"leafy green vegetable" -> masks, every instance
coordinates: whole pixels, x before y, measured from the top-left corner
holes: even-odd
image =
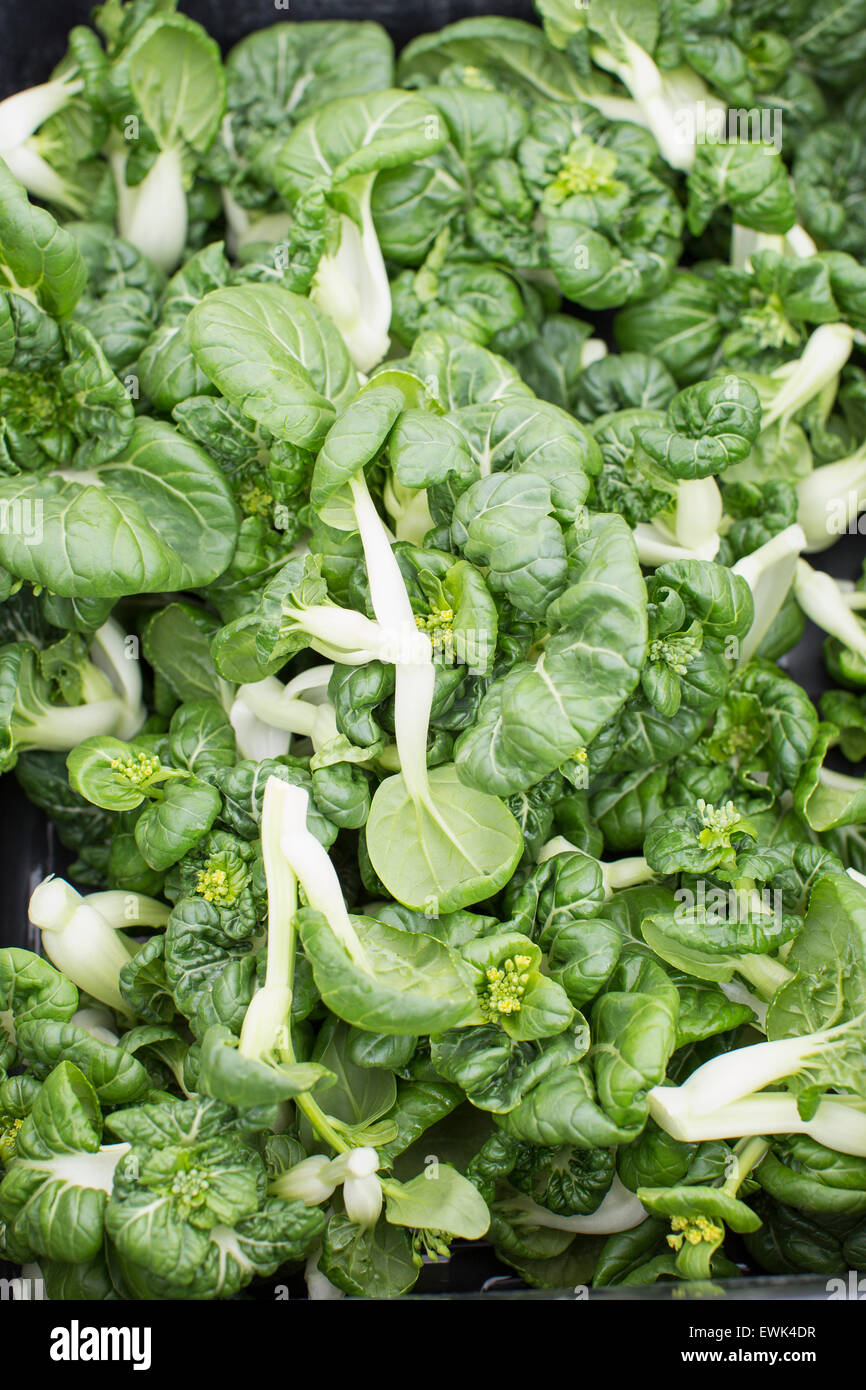
[[[236,1300],[253,1282],[305,1278],[310,1297],[401,1298],[460,1242],[483,1242],[531,1288],[636,1287],[866,1268],[866,781],[866,577],[851,573],[839,537],[862,533],[866,496],[863,4],[537,0],[538,23],[484,14],[414,38],[400,54],[376,22],[281,18],[227,52],[171,0],[106,0],[43,83],[0,100],[0,764],[51,822],[70,861],[30,894],[31,950],[0,948],[0,1259],[38,1265],[51,1300]],[[795,679],[807,620],[821,629],[832,689]]]

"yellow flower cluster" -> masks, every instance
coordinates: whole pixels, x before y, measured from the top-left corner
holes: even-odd
[[[207,901],[220,906],[229,906],[234,901],[235,895],[229,882],[228,874],[225,869],[214,867],[207,867],[197,872],[196,892]]]
[[[139,784],[148,780],[160,767],[159,757],[141,752],[134,757],[111,759],[110,767],[132,783]]]
[[[676,1251],[680,1250],[685,1242],[694,1246],[704,1242],[713,1242],[723,1239],[724,1229],[703,1216],[692,1218],[676,1216],[671,1219],[672,1233],[666,1237],[668,1245]]]
[[[256,484],[251,484],[241,490],[239,500],[244,513],[251,517],[269,517],[274,501],[273,495]]]
[[[210,1187],[209,1179],[204,1171],[195,1167],[175,1173],[170,1186],[170,1195],[176,1204],[183,1219],[187,1219],[192,1211],[203,1206],[207,1200],[207,1194]]]
[[[14,1153],[17,1141],[18,1131],[22,1128],[23,1119],[0,1114],[0,1164],[8,1163]]]
[[[527,970],[531,963],[531,957],[518,955],[505,961],[502,968],[490,967],[485,971],[486,984],[481,995],[481,1011],[488,1023],[495,1021],[502,1015],[509,1015],[520,1011],[522,997],[530,978]]]

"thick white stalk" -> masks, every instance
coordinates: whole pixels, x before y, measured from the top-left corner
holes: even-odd
[[[655,876],[646,859],[640,855],[609,862],[598,861],[601,867],[606,896],[610,897],[615,891],[652,881]],[[555,836],[545,843],[539,851],[536,863],[541,864],[561,854],[579,852],[574,844],[562,836]]]
[[[772,250],[779,254],[784,254],[784,238],[780,235],[762,233],[734,222],[732,226],[730,260],[732,268],[743,270],[750,269],[752,255],[764,250]]]
[[[655,568],[664,564],[680,560],[713,559],[719,548],[720,540],[718,535],[713,537],[699,549],[687,547],[677,542],[673,535],[657,516],[652,523],[639,523],[632,529],[640,563],[644,568]]]
[[[674,527],[676,539],[679,544],[712,559],[718,551],[720,543],[719,529],[724,512],[724,507],[721,493],[714,477],[701,479],[685,480],[678,485],[676,498]]]
[[[338,735],[335,711],[327,697],[327,685],[334,666],[328,665],[303,672],[285,686],[275,677],[268,677],[258,682],[240,685],[229,715],[239,748],[244,757],[255,757],[260,761],[266,757],[279,756],[289,751],[292,735],[309,738],[317,750]],[[309,694],[309,699],[298,697]]]
[[[845,323],[821,324],[812,334],[800,358],[785,375],[775,374],[782,382],[773,399],[763,410],[761,428],[762,433],[777,421],[789,418],[816,396],[839,375],[849,358],[854,340],[854,330]]]
[[[839,1152],[866,1157],[866,1113],[837,1097],[822,1099],[814,1116],[806,1122],[799,1114],[795,1096],[785,1092],[768,1092],[749,1096],[707,1112],[693,1112],[680,1106],[678,1093],[683,1088],[659,1086],[652,1089],[648,1096],[651,1117],[671,1136],[687,1143],[782,1133],[805,1133],[820,1143]]]
[[[266,1060],[286,1058],[291,1052],[289,1036],[295,944],[294,919],[298,904],[297,880],[282,851],[281,840],[284,822],[285,797],[290,788],[282,779],[271,776],[266,783],[262,809],[261,840],[268,899],[268,923],[266,976],[264,985],[254,996],[245,1015],[240,1036],[239,1051],[246,1057]]]
[[[426,758],[426,749],[435,675],[432,660],[432,647],[429,637],[418,630],[404,580],[382,521],[372,501],[362,473],[351,480],[353,506],[364,551],[373,609],[381,629],[388,634],[393,646],[391,658],[395,666],[395,734],[402,773],[409,793],[414,801],[426,804],[429,800]]]
[[[694,165],[696,130],[687,128],[692,124],[678,119],[668,99],[661,72],[649,54],[620,30],[618,37],[625,56],[621,60],[603,46],[593,46],[592,56],[597,65],[615,74],[631,93],[659,147],[662,156],[671,167],[688,172]]]
[[[794,258],[808,258],[816,254],[817,247],[814,241],[802,226],[796,225],[787,232],[780,235],[759,232],[734,222],[732,230],[730,262],[733,267],[739,269],[750,269],[751,257],[761,251],[768,250]]]
[[[654,880],[654,872],[644,857],[636,856],[610,862],[600,861],[601,865],[606,898],[611,897],[614,892]]]
[[[731,571],[746,581],[752,593],[754,606],[754,616],[751,628],[741,643],[738,664],[743,665],[752,658],[781,608],[794,580],[800,552],[805,548],[806,537],[802,528],[795,523],[774,536],[762,546],[736,562]]]
[[[405,634],[418,635],[405,583],[384,525],[373,503],[362,471],[352,478],[350,484],[353,507],[363,547],[370,588],[371,602],[378,624],[399,640]]]
[[[817,244],[805,228],[797,223],[784,234],[785,247],[789,254],[798,258],[807,259],[817,254],[818,250]]]
[[[115,890],[103,890],[86,895],[83,901],[102,915],[111,927],[118,929],[138,927],[161,927],[167,923],[170,910],[167,904],[149,896],[131,891]]]
[[[287,240],[291,226],[291,219],[288,213],[252,213],[243,207],[226,187],[220,190],[226,226],[226,247],[230,256],[235,257],[248,244],[263,242],[270,246]]]
[[[767,1001],[772,1000],[778,990],[792,978],[792,972],[780,961],[768,954],[756,954],[744,953],[736,958],[736,971],[750,984],[762,994]]]
[[[330,1301],[340,1300],[346,1297],[346,1293],[333,1285],[319,1269],[319,1261],[322,1255],[322,1247],[318,1246],[307,1259],[304,1271],[304,1276],[309,1300]]]
[[[835,543],[841,535],[856,529],[857,518],[866,508],[866,443],[849,457],[817,468],[797,484],[798,508],[798,520],[806,535],[808,552],[823,551]]]
[[[633,99],[593,92],[583,91],[582,98],[587,104],[595,108],[611,122],[625,121],[649,130],[649,123],[646,113]]]
[[[554,836],[541,847],[537,857],[537,863],[541,864],[560,854],[574,852],[578,848],[563,836]]]
[[[330,663],[309,668],[288,681],[284,688],[286,698],[298,698],[304,696],[309,696],[311,702],[324,703],[327,699],[327,689],[334,670],[334,665]]]
[[[116,1167],[132,1146],[124,1142],[102,1147],[94,1153],[82,1151],[68,1154],[62,1154],[47,1160],[17,1159],[16,1168],[31,1168],[45,1173],[69,1186],[112,1193]]]
[[[340,217],[340,243],[336,253],[321,258],[309,297],[332,319],[339,330],[355,366],[366,374],[383,359],[390,347],[391,291],[371,211],[371,200],[374,175],[369,175],[359,200],[361,227],[345,214]]]
[[[92,1037],[111,1046],[116,1046],[119,1041],[119,1036],[115,1029],[115,1021],[112,1014],[109,1010],[100,1008],[88,1008],[78,1010],[71,1016],[70,1023],[82,1029]]]
[[[755,1044],[711,1059],[695,1070],[679,1088],[683,1107],[693,1113],[707,1113],[797,1072],[808,1058],[818,1053],[832,1041],[834,1030],[825,1031]]]
[[[541,1206],[528,1196],[521,1196],[512,1208],[506,1202],[503,1213],[512,1225],[540,1227],[587,1235],[604,1235],[633,1229],[645,1219],[648,1213],[637,1197],[624,1186],[616,1174],[610,1188],[599,1207],[588,1215],[559,1215]]]
[[[89,654],[93,664],[107,676],[124,703],[125,715],[117,731],[118,738],[130,739],[137,733],[147,716],[147,712],[142,701],[142,686],[141,671],[137,642],[131,641],[114,618],[109,618],[94,634]]]
[[[291,734],[283,729],[278,729],[258,718],[242,698],[236,698],[229,712],[229,719],[234,732],[238,750],[242,758],[250,758],[260,762],[266,759],[279,757],[288,753],[291,742]]]
[[[137,943],[131,943],[117,931],[64,880],[51,876],[38,885],[31,896],[29,906],[30,921],[41,930],[44,949],[52,963],[81,989],[126,1016],[132,1015],[119,990],[119,974],[137,949]]]
[[[180,150],[168,149],[159,153],[150,169],[140,184],[130,188],[125,182],[126,156],[121,151],[110,158],[118,195],[118,233],[130,242],[164,272],[171,273],[180,263],[187,237],[188,213]]]
[[[422,665],[398,665],[395,670],[395,699],[394,714],[396,746],[402,775],[407,789],[414,802],[429,805],[429,785],[427,767],[427,740],[434,690],[435,673],[432,660]]]
[[[866,629],[845,602],[840,589],[830,575],[813,570],[804,560],[798,560],[794,583],[797,601],[808,617],[827,633],[838,638],[843,645],[866,658]]]
[[[332,604],[320,604],[298,610],[296,614],[297,623],[313,640],[313,645],[327,647],[336,652],[365,653],[365,660],[377,659],[387,660],[393,639],[392,634],[383,623],[370,620],[365,615],[350,609],[344,609]]]
[[[51,80],[16,93],[0,102],[0,155],[8,163],[8,155],[35,133],[47,119],[61,110],[77,95],[83,90],[83,81],[69,76]]]
[[[271,776],[266,783],[262,810],[261,839],[268,898],[268,939],[266,985],[286,985],[291,979],[294,934],[293,921],[298,905],[296,877],[282,850],[282,838],[287,826],[291,825],[293,794],[299,790],[280,778]]]
[[[307,828],[306,818],[309,801],[307,791],[281,782],[285,790],[281,795],[280,847],[289,867],[300,883],[310,906],[326,918],[331,928],[355,963],[369,974],[373,973],[365,952],[347,912],[336,870],[328,854]]]
[[[237,699],[243,701],[261,721],[275,728],[306,737],[310,736],[316,721],[317,709],[303,700],[286,697],[284,685],[275,677],[268,677],[258,682],[238,686]]]
[[[603,339],[593,337],[585,340],[581,346],[580,353],[580,365],[582,370],[596,362],[603,360],[608,354],[608,348]]]
[[[120,698],[113,697],[75,706],[56,706],[48,713],[20,719],[21,734],[20,741],[21,748],[37,748],[52,751],[69,751],[90,736],[117,734],[124,722],[125,708]]]
[[[56,203],[68,209],[79,217],[85,211],[81,191],[61,175],[46,161],[33,143],[28,141],[1,155],[10,170],[20,181],[30,193],[43,200]]]

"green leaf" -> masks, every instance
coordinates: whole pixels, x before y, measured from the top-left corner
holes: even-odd
[[[370,386],[364,389],[348,405],[329,430],[315,465],[310,494],[310,502],[326,523],[339,529],[356,530],[351,498],[346,491],[349,481],[381,453],[389,433],[406,404],[403,392],[392,386],[378,386],[374,380]]]
[[[47,210],[30,203],[23,186],[11,173],[5,162],[0,158],[0,283],[30,295],[50,314],[63,318],[71,313],[84,288],[87,272],[74,237],[62,228]]]
[[[207,377],[194,358],[186,329],[187,321],[191,311],[209,292],[225,286],[232,272],[221,241],[202,248],[189,258],[170,279],[161,298],[158,325],[150,335],[142,351],[138,365],[142,391],[158,411],[167,414],[179,407],[178,423],[184,423],[183,407],[190,398],[203,399],[203,393],[213,390]],[[206,449],[210,442],[190,432]],[[209,450],[217,460],[217,452]]]
[[[210,640],[219,625],[211,614],[188,603],[168,603],[150,617],[142,631],[142,644],[146,657],[180,701],[198,701],[202,699],[217,699],[222,703],[228,702],[228,689],[214,665],[210,652]]]
[[[468,561],[488,567],[487,581],[494,592],[503,592],[517,609],[530,618],[542,618],[550,604],[564,588],[567,574],[566,549],[561,529],[551,515],[552,507],[550,488],[544,479],[527,470],[518,474],[492,475],[481,479],[460,496],[454,511],[451,530],[453,543],[462,550]]]
[[[591,1018],[594,1042],[591,1055],[600,1104],[616,1124],[624,1128],[644,1124],[648,1114],[647,1092],[654,1086],[662,1084],[677,1041],[676,1028],[679,1010],[679,998],[676,988],[662,969],[643,948],[636,945],[625,949],[604,993],[594,1003]]]
[[[401,1183],[393,1179],[383,1180],[387,1221],[393,1225],[442,1231],[452,1236],[471,1240],[478,1239],[486,1233],[490,1222],[490,1215],[486,1204],[475,1186],[450,1165],[435,1163],[409,1182]]]
[[[704,143],[697,144],[694,165],[689,177],[687,216],[690,230],[697,236],[702,232],[719,207],[729,206],[735,222],[760,232],[779,234],[788,231],[796,222],[796,207],[787,169],[778,150],[762,143]]]
[[[78,1008],[78,991],[75,985],[45,960],[27,950],[11,947],[0,950],[0,1070],[9,1070],[17,1059],[16,1027],[33,1020],[67,1022]]]
[[[345,1293],[355,1297],[388,1299],[398,1297],[411,1289],[417,1280],[419,1271],[413,1260],[410,1236],[405,1231],[382,1220],[371,1230],[363,1230],[342,1213],[334,1213],[330,1218],[323,1237],[323,1252],[318,1266],[329,1280]]]
[[[796,1160],[790,1165],[782,1161],[771,1151],[763,1159],[755,1174],[763,1189],[775,1199],[814,1217],[850,1214],[854,1215],[866,1212],[866,1190],[836,1185],[825,1179],[822,1171],[802,1170]]]
[[[458,1087],[434,1080],[411,1080],[398,1082],[397,1097],[391,1110],[387,1112],[385,1119],[396,1124],[398,1132],[393,1140],[379,1146],[378,1151],[383,1163],[389,1164],[419,1139],[426,1130],[453,1111],[463,1099],[462,1093]]]
[[[336,20],[307,22],[300,26],[279,22],[249,34],[232,48],[226,60],[230,120],[234,143],[240,149],[263,132],[283,135],[288,126],[334,98],[377,90],[391,85],[393,74],[393,44],[384,29],[374,22]],[[239,129],[247,139],[238,139]]]
[[[221,809],[222,801],[216,788],[195,778],[189,780],[167,783],[161,800],[147,807],[136,822],[135,837],[136,843],[148,865],[153,869],[165,870],[175,863],[208,832]]]
[[[208,295],[190,314],[187,331],[194,356],[207,376],[229,400],[278,438],[313,449],[321,445],[336,417],[337,409],[345,405],[356,389],[356,377],[341,337],[329,319],[310,301],[274,285],[249,285],[217,290]]]
[[[823,765],[828,750],[836,740],[838,731],[834,725],[822,724],[817,727],[817,735],[811,752],[804,762],[794,789],[794,803],[800,816],[811,829],[821,832],[849,825],[858,825],[866,822],[866,780],[837,774]]]
[[[354,1063],[349,1054],[349,1029],[336,1018],[328,1017],[320,1030],[312,1055],[312,1061],[328,1069],[336,1080],[319,1094],[318,1100],[327,1113],[357,1132],[373,1126],[393,1109],[397,1093],[397,1083],[393,1073],[383,1068],[361,1067]]]
[[[609,155],[614,163],[615,178],[588,184],[588,191],[565,197],[563,202],[556,184],[547,190],[541,207],[546,209],[545,245],[551,268],[565,296],[588,309],[610,309],[634,299],[643,299],[664,287],[675,267],[681,251],[682,211],[670,189],[637,158],[600,150],[587,136],[580,136],[570,145],[568,160],[584,178],[593,179],[593,163]]]
[[[515,1108],[502,1116],[499,1122],[508,1134],[523,1141],[550,1147],[565,1144],[582,1149],[608,1148],[629,1141],[635,1137],[643,1123],[642,1119],[630,1127],[618,1126],[599,1105],[590,1068],[584,1063],[557,1070],[530,1090]]]
[[[40,500],[43,522],[39,538],[24,537],[9,529],[0,533],[0,563],[24,580],[67,597],[119,597],[126,594],[198,587],[217,577],[230,561],[237,534],[237,513],[226,481],[205,452],[161,421],[139,417],[120,457],[101,465],[96,479],[53,476],[24,483],[11,479],[0,482],[0,504],[34,505]]]
[[[76,1024],[40,1020],[18,1024],[17,1035],[22,1055],[36,1077],[45,1078],[59,1061],[64,1060],[74,1064],[91,1084],[100,1102],[108,1106],[130,1104],[142,1098],[150,1088],[150,1080],[145,1069],[137,1059],[120,1047],[101,1041]]]
[[[425,87],[438,81],[446,68],[471,66],[479,69],[497,89],[512,93],[527,106],[541,99],[572,104],[582,99],[583,91],[579,69],[564,55],[555,50],[538,27],[518,19],[496,16],[474,16],[415,39],[402,52],[398,66],[398,80]]]
[[[655,915],[645,919],[641,927],[647,942],[650,935],[672,954],[677,954],[678,948],[684,948],[684,959],[688,960],[694,951],[697,959],[704,955],[714,959],[772,952],[793,939],[802,929],[802,920],[795,915],[778,912],[751,912],[730,902],[725,905],[729,915],[715,917],[713,911],[681,908],[666,916]]]
[[[250,957],[251,945],[249,940],[235,941],[221,929],[219,909],[199,897],[186,897],[177,903],[170,914],[165,936],[165,969],[168,985],[178,1009],[189,1018],[193,1018],[200,1000],[213,993],[230,963]]]
[[[282,1102],[303,1093],[322,1088],[333,1081],[333,1074],[321,1065],[309,1063],[271,1065],[243,1055],[238,1051],[238,1041],[227,1028],[217,1025],[208,1029],[203,1038],[199,1074],[202,1087],[206,1093],[240,1111]]]
[[[110,737],[94,736],[77,745],[68,755],[67,766],[71,786],[93,804],[115,811],[131,811],[140,805],[156,784],[174,772],[161,763],[149,742],[127,742]]]
[[[746,459],[760,431],[761,407],[757,392],[749,383],[734,375],[690,386],[675,396],[668,408],[668,418],[664,428],[637,428],[635,437],[657,465],[680,479],[698,479],[720,474],[729,466]]]
[[[142,25],[121,59],[130,90],[157,144],[163,150],[189,146],[199,152],[206,150],[216,133],[223,111],[225,96],[225,83],[219,46],[201,27],[181,14],[156,14]]]
[[[609,1150],[550,1149],[520,1144],[515,1165],[508,1177],[511,1185],[551,1211],[561,1215],[590,1214],[598,1209],[609,1190],[615,1173],[614,1154]]]
[[[410,163],[434,153],[446,143],[447,133],[435,107],[415,93],[391,89],[330,102],[303,120],[282,144],[274,161],[273,178],[278,191],[291,205],[311,186],[326,180],[330,188],[337,188],[351,178]]]
[[[658,358],[679,382],[699,381],[710,374],[715,350],[724,332],[718,318],[717,292],[708,280],[690,271],[678,271],[667,286],[645,303],[630,305],[617,314],[614,324],[616,340],[622,351],[638,351]]]
[[[702,1216],[722,1222],[738,1233],[750,1232],[758,1229],[761,1224],[760,1217],[745,1203],[727,1194],[720,1188],[692,1186],[681,1187],[639,1188],[636,1196],[653,1215],[694,1217]]]
[[[548,968],[552,978],[562,986],[571,1004],[578,1008],[593,998],[603,986],[615,967],[622,949],[622,934],[613,924],[601,918],[586,918],[559,927],[547,936]]]
[[[552,1038],[520,1043],[515,1041],[497,1024],[450,1030],[431,1041],[431,1060],[437,1071],[449,1081],[461,1085],[474,1107],[497,1114],[505,1114],[515,1109],[545,1079],[580,1062],[589,1047],[589,1030],[584,1020],[579,1016],[571,1029]]]
[[[451,1027],[467,1017],[475,999],[448,948],[430,936],[406,932],[369,917],[353,917],[351,921],[369,961],[369,971],[358,966],[321,913],[302,908],[297,919],[305,953],[310,961],[318,989],[329,1008],[347,1022],[369,1030],[390,1033],[432,1033]]]
[[[464,783],[453,763],[429,771],[429,799],[414,803],[400,774],[385,779],[376,790],[366,826],[366,842],[373,868],[397,900],[418,910],[434,906],[436,914],[452,912],[491,896],[507,883],[522,854],[522,835],[509,809],[499,799]]]
[[[631,532],[621,517],[601,514],[592,516],[572,555],[574,580],[547,611],[547,624],[553,631],[536,663],[519,662],[490,686],[483,699],[476,724],[459,737],[454,755],[461,779],[471,786],[505,795],[519,791],[585,750],[601,729],[613,719],[637,683],[646,652],[646,593]]]
[[[795,972],[794,978],[782,986],[773,999],[767,1018],[767,1031],[770,1038],[790,1037],[819,1030],[862,1015],[866,1010],[866,890],[846,874],[829,874],[819,878],[812,889],[804,926],[786,958],[786,968]]]
[[[666,1250],[665,1235],[669,1228],[668,1222],[655,1218],[650,1217],[631,1230],[611,1235],[603,1248],[594,1276],[594,1283],[598,1288],[630,1282],[630,1277],[661,1251]]]
[[[562,987],[541,972],[541,950],[534,942],[517,932],[504,930],[476,938],[463,947],[462,957],[472,970],[478,1002],[475,1021],[496,1022],[517,1042],[561,1034],[573,1020],[573,1011]]]
[[[18,1135],[15,1158],[0,1186],[0,1218],[11,1227],[15,1239],[36,1252],[52,1259],[76,1263],[92,1258],[103,1245],[103,1214],[120,1150],[99,1153],[102,1121],[96,1093],[77,1067],[64,1060],[57,1065],[44,1084]]]
[[[178,767],[183,767],[205,779],[217,769],[232,767],[238,759],[233,728],[221,705],[211,698],[184,703],[172,717],[169,729],[169,747],[172,763]]]

